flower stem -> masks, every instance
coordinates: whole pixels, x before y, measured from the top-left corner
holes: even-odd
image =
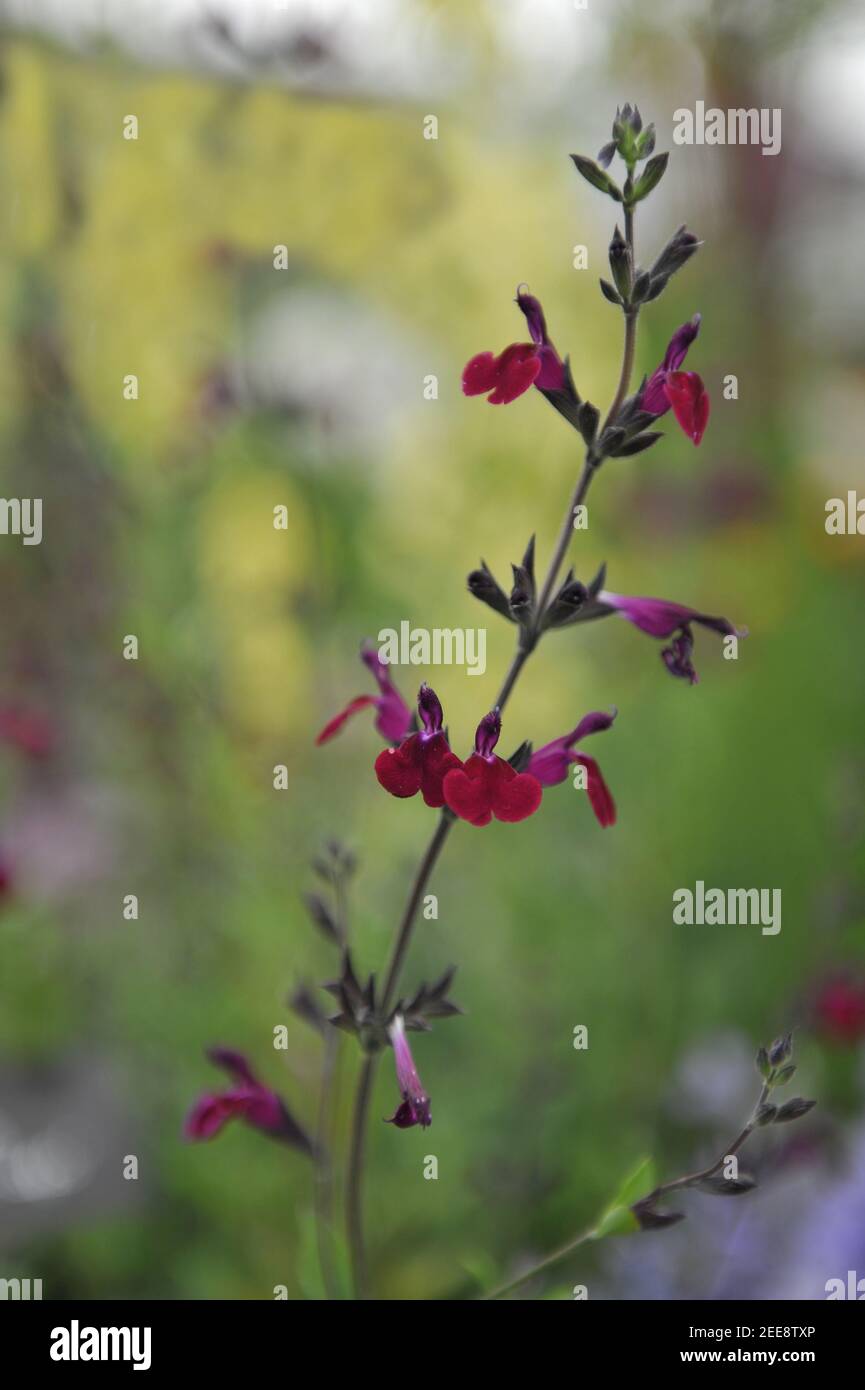
[[[535,643],[539,638],[540,634],[537,626],[541,621],[550,600],[554,586],[569,546],[573,532],[573,521],[575,509],[582,504],[587,494],[597,466],[590,449],[586,455],[583,469],[575,488],[563,520],[553,557],[537,603],[536,616]],[[510,687],[506,683],[505,687],[509,694]]]
[[[361,1202],[367,1120],[378,1056],[373,1053],[366,1056],[359,1075],[348,1161],[348,1179],[346,1197],[347,1228],[355,1296],[360,1299],[366,1298],[366,1267]],[[443,810],[434,833],[418,869],[393,945],[381,1000],[382,1014],[387,1015],[397,989],[403,962],[410,940],[416,913],[425,889],[455,819],[451,811]]]
[[[728,1158],[736,1154],[747,1140],[755,1127],[760,1109],[767,1099],[770,1089],[768,1084],[764,1084],[749,1120],[737,1136],[726,1148],[717,1161],[706,1168],[660,1185],[653,1190],[647,1197],[640,1200],[652,1204],[668,1193],[689,1187],[714,1176],[721,1170]]]
[[[483,1296],[482,1301],[491,1301],[496,1300],[515,1290],[536,1276],[555,1265],[573,1251],[592,1238],[593,1231],[586,1231],[555,1251],[514,1279],[498,1287],[491,1292]]]
[[[376,1054],[368,1054],[364,1058],[359,1074],[355,1098],[347,1172],[346,1205],[347,1234],[355,1299],[366,1299],[366,1263],[361,1204],[361,1192],[364,1167],[366,1130],[369,1106],[377,1059]]]
[[[430,876],[456,817],[446,807],[441,813],[438,824],[417,872],[396,936],[390,958],[381,1001],[382,1012],[386,1015],[392,1003],[398,984],[403,962],[410,940],[416,913]]]
[[[316,1135],[315,1210],[319,1263],[326,1296],[332,1300],[339,1297],[334,1260],[332,1219],[334,1174],[332,1152],[332,1116],[334,1105],[334,1078],[341,1039],[335,1029],[330,1029],[324,1044],[325,1049],[322,1070]]]
[[[624,309],[625,328],[623,356],[619,384],[602,429],[606,429],[617,415],[627,395],[634,364],[639,306],[629,306]],[[634,219],[633,207],[625,207],[625,236],[630,261],[631,283],[633,284],[635,268]]]
[[[325,1036],[316,1131],[316,1150],[314,1192],[314,1206],[319,1264],[326,1297],[331,1301],[341,1296],[335,1261],[333,1221],[335,1173],[333,1156],[337,1129],[338,1083],[343,1037],[332,1027]],[[349,920],[344,877],[340,873],[334,884],[337,934],[342,945],[348,945]]]
[[[367,1121],[378,1054],[370,1054],[364,1060],[358,1079],[348,1160],[346,1196],[347,1229],[355,1296],[360,1299],[366,1298],[366,1267],[362,1211],[362,1189]],[[568,505],[536,608],[535,624],[528,638],[521,639],[502,684],[495,703],[498,710],[504,708],[528,659],[542,635],[541,622],[571,541],[574,511],[585,499],[599,463],[591,447],[587,451],[582,471]],[[396,935],[387,970],[381,1004],[385,1016],[396,994],[403,964],[410,942],[417,910],[429,879],[456,818],[445,808],[419,867]],[[637,309],[625,311],[625,340],[618,388],[607,417],[607,422],[618,412],[629,386],[635,356]],[[626,209],[625,218],[627,240],[633,265],[633,212]],[[557,1259],[573,1247],[573,1243],[550,1259]]]
[[[740,1150],[751,1134],[757,1122],[759,1112],[769,1093],[769,1084],[764,1084],[750,1117],[745,1126],[714,1163],[705,1168],[659,1185],[638,1202],[637,1206],[653,1206],[662,1197],[672,1192],[694,1186],[716,1175],[728,1159]],[[513,1291],[556,1264],[594,1236],[594,1229],[586,1231],[547,1256],[511,1281],[498,1287],[488,1294],[484,1295],[482,1301],[495,1300]]]

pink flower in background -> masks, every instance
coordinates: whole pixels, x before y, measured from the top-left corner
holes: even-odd
[[[10,744],[29,757],[36,758],[46,757],[54,750],[56,742],[54,727],[47,718],[31,710],[24,710],[13,706],[5,705],[0,707],[0,739]]]
[[[524,393],[533,385],[542,391],[555,391],[563,389],[565,382],[565,368],[549,337],[541,304],[535,297],[524,292],[521,285],[517,290],[516,302],[525,315],[532,342],[511,344],[496,356],[488,351],[476,355],[467,363],[462,376],[462,392],[468,396],[486,394],[491,405],[509,403]]]
[[[339,732],[347,721],[362,709],[372,707],[376,709],[375,729],[389,742],[398,742],[408,734],[412,725],[412,715],[410,709],[391,680],[389,666],[381,660],[376,650],[368,643],[361,648],[361,659],[373,675],[380,690],[379,696],[367,695],[358,696],[351,701],[322,728],[315,741],[319,746],[329,741]]]
[[[402,1015],[396,1015],[389,1029],[389,1036],[394,1050],[397,1080],[402,1099],[393,1116],[387,1121],[399,1128],[406,1128],[418,1125],[426,1129],[431,1123],[430,1102],[417,1072],[406,1036]]]
[[[673,638],[672,643],[661,652],[662,659],[672,675],[688,680],[690,684],[697,684],[698,677],[691,660],[693,646],[692,623],[697,623],[722,635],[747,636],[747,629],[737,629],[727,618],[712,616],[673,602],[654,598],[624,596],[602,589],[597,596],[597,603],[609,610],[617,611],[642,632],[659,639]]]
[[[596,711],[586,715],[571,732],[538,749],[530,758],[527,770],[544,787],[560,784],[568,778],[571,765],[576,764],[585,768],[587,773],[587,792],[591,806],[600,825],[605,828],[616,823],[615,802],[604,780],[597,762],[575,747],[583,738],[610,728],[616,716],[616,710],[611,713]]]
[[[815,1028],[831,1041],[842,1044],[854,1044],[865,1038],[865,981],[850,975],[839,973],[825,981],[819,988],[814,1000],[813,1011]]]
[[[239,1119],[258,1130],[310,1154],[314,1151],[310,1138],[294,1119],[278,1095],[258,1081],[244,1056],[234,1050],[215,1046],[206,1053],[212,1062],[226,1070],[233,1084],[225,1091],[204,1094],[194,1104],[185,1121],[184,1136],[191,1141],[208,1140],[216,1136],[230,1119]]]

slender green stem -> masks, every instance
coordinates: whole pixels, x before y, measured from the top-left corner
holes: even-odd
[[[592,1238],[593,1231],[586,1231],[552,1253],[509,1282],[499,1286],[488,1294],[484,1295],[482,1301],[491,1301],[496,1300],[517,1289],[541,1273],[557,1264],[561,1260]]]
[[[583,502],[588,492],[596,467],[592,453],[588,450],[582,472],[575,488],[563,520],[551,563],[537,603],[535,642],[539,635],[537,628],[549,603],[553,589],[569,547],[573,532],[574,512]]]
[[[348,1161],[348,1179],[346,1197],[347,1227],[355,1292],[359,1299],[366,1298],[366,1271],[362,1211],[362,1183],[364,1167],[366,1131],[373,1084],[378,1058],[377,1054],[369,1054],[365,1059],[359,1075]],[[416,913],[425,889],[455,819],[451,812],[444,810],[440,815],[435,831],[417,871],[394,942],[387,970],[381,1001],[382,1014],[386,1016],[396,993],[403,962],[410,940]]]
[[[750,1117],[744,1127],[716,1161],[703,1169],[656,1186],[646,1197],[640,1199],[639,1206],[653,1206],[659,1199],[672,1192],[695,1186],[704,1181],[713,1177],[721,1170],[728,1159],[740,1150],[753,1131],[761,1108],[767,1098],[770,1089],[768,1084],[764,1084]],[[594,1236],[594,1230],[584,1232],[553,1252],[509,1282],[498,1287],[483,1297],[482,1301],[495,1300],[515,1290],[555,1265]]]
[[[338,1070],[343,1038],[335,1028],[329,1028],[325,1037],[316,1128],[316,1154],[314,1195],[318,1256],[326,1297],[332,1300],[340,1297],[334,1250],[333,1221],[335,1172],[333,1157],[335,1146],[338,1093]],[[348,910],[344,879],[340,873],[333,884],[335,900],[337,934],[343,946],[348,944]]]
[[[619,383],[602,429],[606,429],[615,418],[623,403],[627,394],[634,366],[639,306],[629,306],[624,309],[625,327],[624,346]],[[625,238],[627,243],[630,266],[630,278],[633,285],[635,272],[634,211],[631,207],[625,206]]]
[[[326,1297],[331,1300],[339,1297],[335,1266],[333,1243],[333,1194],[334,1172],[332,1149],[333,1084],[338,1050],[341,1040],[336,1030],[331,1028],[325,1037],[316,1132],[315,1206],[318,1256]]]
[[[703,1169],[686,1175],[658,1186],[642,1201],[653,1204],[659,1199],[671,1192],[693,1186],[714,1176],[722,1169],[728,1159],[739,1151],[747,1140],[755,1127],[760,1109],[766,1101],[770,1089],[768,1084],[764,1084],[749,1120],[737,1136],[725,1149],[723,1153],[714,1163]]]
[[[441,813],[436,829],[418,869],[396,936],[387,970],[381,1001],[382,1014],[386,1015],[394,999],[405,955],[409,944],[417,910],[429,879],[456,818],[450,810],[444,809]]]
[[[367,1119],[377,1059],[376,1054],[369,1054],[364,1057],[359,1074],[355,1098],[349,1154],[346,1199],[347,1232],[350,1255],[352,1279],[356,1299],[365,1299],[367,1295],[366,1263],[361,1204],[361,1192],[364,1167]]]

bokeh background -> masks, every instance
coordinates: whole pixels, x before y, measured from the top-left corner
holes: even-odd
[[[433,882],[440,918],[417,929],[406,985],[456,964],[461,1017],[418,1039],[414,1054],[434,1104],[431,1131],[386,1129],[397,1091],[389,1062],[380,1068],[372,1112],[367,1206],[374,1287],[385,1298],[471,1297],[586,1226],[642,1155],[669,1177],[722,1150],[751,1108],[756,1046],[795,1025],[800,1092],[820,1102],[802,1125],[757,1136],[748,1164],[762,1186],[740,1203],[690,1196],[683,1226],[586,1248],[532,1294],[562,1297],[578,1281],[595,1297],[822,1298],[827,1279],[865,1270],[865,938],[863,934],[863,538],[825,535],[825,500],[862,485],[865,281],[861,275],[865,24],[856,4],[692,0],[487,3],[48,3],[0,5],[0,428],[3,495],[44,498],[43,545],[0,537],[0,699],[5,737],[0,764],[0,1276],[42,1277],[45,1297],[267,1298],[320,1296],[309,1165],[239,1125],[208,1146],[180,1142],[190,1100],[219,1080],[202,1055],[209,1042],[236,1045],[313,1125],[322,1045],[285,1004],[296,982],[331,979],[336,962],[300,902],[320,843],[336,834],[358,854],[350,928],[360,969],[380,969],[433,813],[383,795],[370,766],[381,744],[363,714],[328,748],[312,747],[323,720],[369,684],[357,646],[403,618],[423,627],[488,627],[488,671],[478,680],[455,668],[396,674],[409,698],[421,673],[433,678],[459,749],[493,700],[513,632],[466,593],[465,576],[482,555],[502,579],[534,530],[544,564],[580,460],[577,439],[536,392],[502,411],[459,393],[464,360],[524,336],[513,287],[529,282],[584,395],[607,405],[618,373],[621,317],[598,293],[615,209],[576,177],[568,152],[597,153],[618,103],[636,100],[673,158],[636,234],[646,262],[683,221],[707,244],[640,320],[639,371],[652,370],[675,326],[700,309],[704,329],[689,358],[713,397],[711,426],[698,452],[673,425],[653,452],[603,468],[572,558],[584,580],[606,559],[612,589],[674,598],[749,626],[735,664],[700,632],[697,688],[668,679],[652,641],[616,619],[552,635],[532,661],[508,710],[504,743],[547,742],[589,709],[617,705],[618,724],[593,747],[619,803],[619,825],[601,832],[582,796],[563,785],[525,825],[456,830]],[[783,890],[783,931],[673,926],[672,891],[695,883]],[[783,149],[672,147],[673,111],[695,104],[783,108]],[[345,1111],[357,1057],[347,1038],[340,1064]],[[123,919],[124,895],[139,895],[139,920]],[[122,659],[125,635],[138,635],[139,661]],[[589,1051],[573,1050],[575,1025],[589,1026]],[[423,1155],[438,1156],[438,1181],[423,1180]],[[123,1180],[124,1155],[139,1157],[138,1181]],[[739,400],[721,399],[727,373],[738,376]],[[274,765],[287,765],[289,790],[273,790]],[[574,245],[588,246],[589,270],[573,269]],[[273,1050],[273,1029],[286,1024],[289,1049]]]

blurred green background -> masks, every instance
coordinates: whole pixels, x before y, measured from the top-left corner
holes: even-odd
[[[3,749],[1,850],[9,882],[0,919],[0,1274],[43,1277],[46,1297],[258,1298],[319,1296],[309,1166],[239,1125],[210,1145],[184,1146],[180,1126],[191,1099],[220,1082],[202,1055],[212,1041],[236,1045],[313,1125],[321,1043],[285,1006],[296,979],[331,979],[336,962],[301,907],[310,858],[335,834],[358,853],[351,928],[358,968],[379,971],[434,813],[385,796],[371,772],[380,743],[366,714],[323,750],[312,743],[324,719],[369,686],[358,643],[405,618],[420,627],[487,627],[488,673],[396,671],[407,697],[425,673],[442,699],[455,748],[464,752],[510,658],[512,630],[467,594],[464,578],[483,556],[502,580],[535,530],[544,567],[581,459],[577,439],[535,391],[503,411],[460,394],[465,359],[525,336],[513,289],[528,281],[583,395],[607,406],[618,378],[621,315],[598,294],[615,209],[576,177],[568,153],[597,154],[618,103],[636,100],[672,161],[636,232],[646,263],[682,221],[707,243],[641,318],[637,371],[653,370],[673,329],[699,309],[704,328],[689,357],[712,396],[711,426],[697,452],[667,416],[665,440],[647,455],[604,465],[571,558],[585,581],[605,559],[612,590],[674,598],[749,627],[735,664],[700,630],[695,689],[667,678],[653,642],[617,619],[551,634],[531,662],[507,711],[503,750],[563,733],[588,709],[618,706],[616,728],[592,745],[619,805],[619,825],[603,832],[567,783],[523,826],[457,827],[433,883],[440,919],[418,925],[405,986],[459,965],[454,994],[467,1013],[412,1043],[435,1115],[428,1133],[383,1127],[397,1095],[390,1059],[380,1068],[371,1115],[367,1210],[373,1281],[383,1297],[466,1297],[583,1228],[644,1152],[670,1176],[734,1135],[753,1097],[750,1058],[759,1043],[796,1024],[802,1093],[819,1097],[794,1225],[840,1174],[863,1112],[857,1031],[833,1039],[815,1018],[814,995],[834,972],[862,984],[863,539],[825,535],[824,504],[861,480],[864,289],[855,268],[865,175],[848,56],[865,51],[861,17],[845,5],[670,3],[653,6],[382,6],[380,23],[430,66],[388,78],[373,25],[352,48],[338,18],[303,33],[282,73],[247,45],[228,75],[178,52],[140,64],[119,39],[82,44],[6,26],[0,49],[0,426],[4,495],[44,498],[43,545],[0,537],[2,702],[48,719],[56,747],[41,760]],[[783,108],[783,153],[766,159],[757,147],[673,148],[673,111],[705,104]],[[673,926],[671,893],[695,883],[783,889],[783,931]],[[732,1067],[733,1110],[681,1103],[693,1056]],[[565,1270],[603,1296],[631,1296],[627,1276],[592,1249]],[[690,1296],[717,1296],[711,1269],[688,1273]],[[806,1273],[817,1291],[838,1270],[813,1256]],[[706,1228],[726,1230],[733,1218],[721,1202],[705,1213]],[[342,1073],[346,1103],[357,1056],[346,1039]],[[138,1183],[120,1179],[125,1154],[140,1157]],[[139,661],[122,660],[124,635],[138,635]],[[439,1157],[439,1180],[423,1180],[423,1155]],[[575,1025],[589,1026],[589,1051],[572,1049]],[[721,399],[726,374],[738,376],[738,401]],[[274,765],[287,765],[289,790],[273,790]],[[137,922],[121,914],[128,893],[140,896]],[[271,1047],[280,1023],[291,1031],[287,1053]],[[288,506],[289,532],[272,528],[278,504]],[[572,268],[576,244],[588,247],[589,270]],[[438,140],[422,138],[426,115],[438,116]],[[783,1144],[757,1141],[783,1167]]]

